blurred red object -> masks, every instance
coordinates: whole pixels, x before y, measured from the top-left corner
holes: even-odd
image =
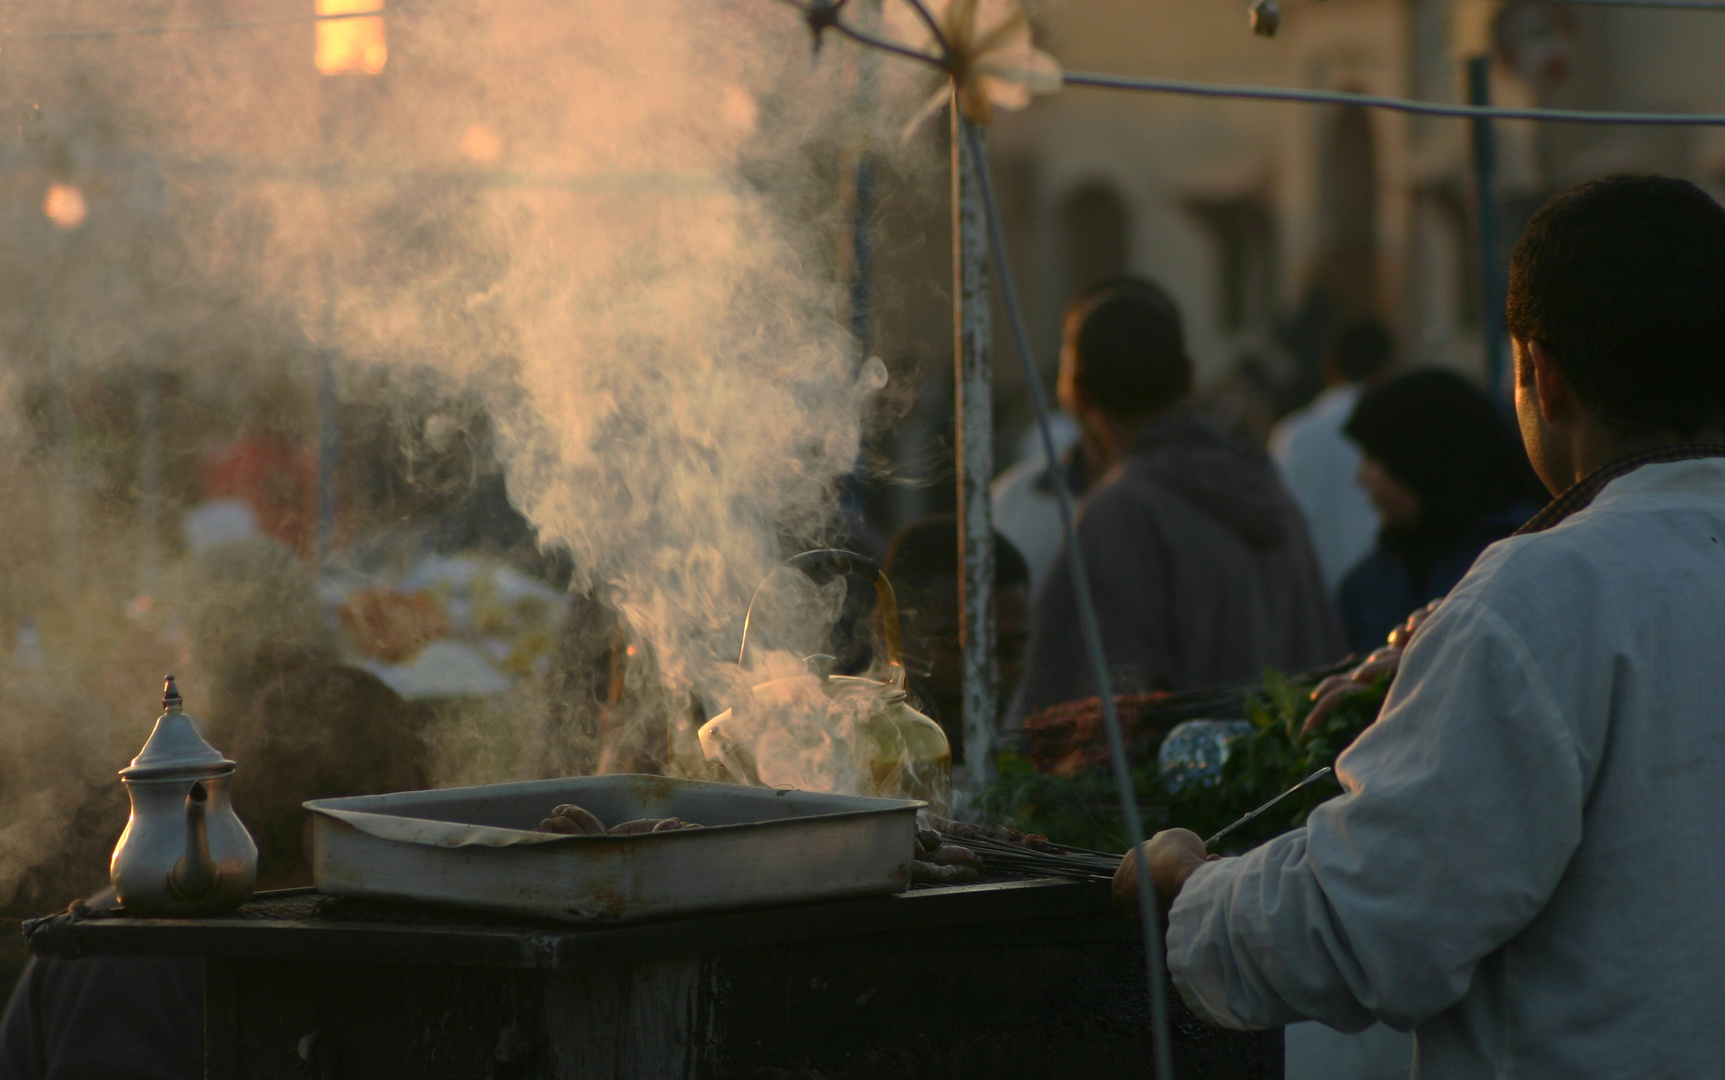
[[[271,435],[249,435],[239,439],[211,456],[204,465],[203,482],[206,497],[240,499],[251,508],[260,529],[267,535],[282,542],[303,557],[311,554],[316,532],[317,498],[317,469],[315,456],[300,446]]]
[[[388,663],[399,663],[410,659],[432,641],[444,635],[448,628],[447,616],[435,599],[424,593],[407,594],[384,588],[370,588],[355,591],[344,600],[337,612],[341,624],[358,651],[366,657]]]
[[[1086,768],[1109,761],[1109,750],[1099,697],[1091,697],[1050,707],[1025,719],[1023,729],[1028,759],[1037,770],[1069,780]],[[1130,762],[1153,760],[1163,738],[1178,720],[1156,715],[1156,710],[1171,698],[1165,691],[1133,695],[1116,695],[1114,700]]]

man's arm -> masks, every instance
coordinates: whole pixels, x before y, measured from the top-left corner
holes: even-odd
[[[1537,659],[1514,629],[1477,601],[1453,597],[1429,622],[1409,650],[1381,718],[1337,763],[1347,793],[1315,810],[1308,825],[1240,857],[1193,868],[1170,912],[1169,964],[1183,995],[1196,1010],[1227,1026],[1265,1026],[1315,1018],[1342,1030],[1359,1030],[1377,1019],[1406,1030],[1455,1003],[1466,992],[1478,963],[1529,923],[1548,900],[1580,839],[1588,766]]]

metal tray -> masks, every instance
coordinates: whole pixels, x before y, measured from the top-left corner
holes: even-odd
[[[892,893],[907,889],[915,848],[916,812],[923,802],[777,790],[658,776],[621,774],[311,801],[314,879],[319,890],[331,894],[446,903],[580,922],[620,922],[718,909]],[[584,806],[610,825],[637,818],[674,816],[706,826],[700,829],[624,836],[569,836],[534,832],[536,824],[561,802]]]

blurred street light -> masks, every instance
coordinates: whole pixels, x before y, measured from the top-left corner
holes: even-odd
[[[459,151],[464,158],[473,163],[481,165],[491,165],[499,160],[502,150],[501,141],[492,127],[482,122],[473,122],[466,130],[459,143]]]
[[[68,183],[50,183],[42,205],[43,212],[56,227],[66,230],[77,229],[83,222],[87,214],[87,205],[84,195],[76,186]]]
[[[385,18],[377,17],[334,19],[317,23],[315,62],[319,71],[326,75],[349,73],[377,74],[384,68],[388,55]],[[317,15],[334,15],[383,9],[383,0],[315,0]]]

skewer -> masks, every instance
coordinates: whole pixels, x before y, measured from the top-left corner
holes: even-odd
[[[1120,855],[1058,845],[1060,851],[1044,851],[982,834],[960,834],[941,830],[944,840],[969,848],[982,858],[985,865],[996,870],[1029,872],[1070,878],[1104,880],[1112,878],[1121,861]],[[1227,826],[1204,842],[1208,850],[1228,836],[1261,816],[1294,794],[1333,774],[1333,768],[1326,766],[1317,770],[1292,787]]]
[[[1319,769],[1292,787],[1255,809],[1249,812],[1208,839],[1203,842],[1206,849],[1213,849],[1217,843],[1291,796],[1334,772],[1330,765]]]
[[[968,848],[981,857],[985,865],[994,870],[1093,880],[1111,879],[1120,862],[1120,856],[1094,852],[1065,849],[1059,852],[1043,851],[987,836],[943,833],[945,840]]]

